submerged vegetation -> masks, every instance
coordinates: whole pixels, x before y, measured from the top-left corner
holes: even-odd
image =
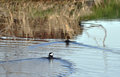
[[[120,0],[103,0],[100,5],[96,6],[96,5],[92,8],[92,12],[93,12],[91,15],[83,17],[84,20],[95,19],[111,19],[120,18]]]

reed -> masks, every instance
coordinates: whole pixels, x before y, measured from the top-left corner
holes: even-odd
[[[1,35],[6,36],[13,36],[31,38],[66,38],[66,36],[70,36],[70,38],[71,38],[76,35],[80,33],[82,33],[82,29],[79,24],[79,20],[78,19],[80,15],[79,13],[82,6],[81,2],[74,3],[76,2],[72,1],[63,1],[53,2],[50,0],[50,2],[39,1],[39,0],[34,1],[30,0],[31,1],[25,0],[21,0],[23,1],[18,0],[14,1],[16,0],[11,1],[9,0],[7,2],[4,0],[1,1],[0,5],[5,13],[7,14],[2,16],[4,17],[0,17],[1,20],[2,18],[5,20],[7,20],[3,23],[7,25],[2,25],[5,27],[0,29],[1,30],[2,32]],[[4,31],[2,31],[2,30],[4,29]]]

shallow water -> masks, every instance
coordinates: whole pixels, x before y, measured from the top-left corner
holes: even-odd
[[[82,22],[84,26],[84,30],[82,35],[79,35],[73,39],[70,39],[74,41],[92,46],[105,47],[105,49],[111,49],[109,50],[111,51],[107,50],[96,49],[84,46],[74,44],[70,44],[67,48],[64,43],[57,43],[48,45],[40,46],[36,48],[30,49],[28,46],[39,44],[42,44],[50,42],[61,41],[60,39],[45,39],[45,41],[35,41],[30,41],[33,40],[28,41],[21,39],[23,40],[0,40],[0,77],[119,77],[120,75],[120,40],[119,42],[120,36],[119,37],[120,29],[120,21],[118,20],[101,20],[97,21],[88,21]],[[46,58],[42,57],[47,57],[49,52],[54,52],[54,57],[56,58],[51,61]]]

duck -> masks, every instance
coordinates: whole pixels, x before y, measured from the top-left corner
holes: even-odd
[[[53,54],[54,56],[53,52],[50,52],[48,56],[49,59],[53,59]]]
[[[64,42],[66,43],[66,46],[68,46],[71,41],[69,40],[70,38],[68,35],[67,38]]]

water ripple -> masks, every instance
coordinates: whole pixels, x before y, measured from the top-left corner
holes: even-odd
[[[55,59],[50,60],[45,57],[43,58],[34,58],[22,59],[16,60],[4,61],[0,61],[0,74],[8,76],[16,77],[20,77],[20,76],[24,77],[29,76],[29,77],[33,77],[33,75],[37,77],[66,77],[71,74],[73,73],[74,69],[72,63],[69,62],[69,61],[58,58],[53,58]]]

